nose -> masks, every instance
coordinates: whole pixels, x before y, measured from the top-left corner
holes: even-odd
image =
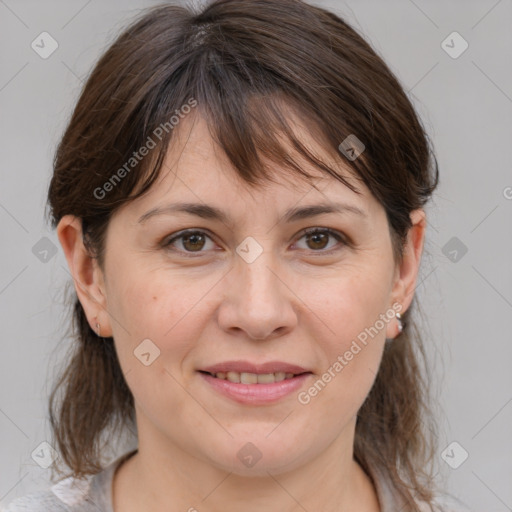
[[[225,291],[223,299],[218,311],[218,320],[220,328],[232,334],[242,332],[252,340],[266,340],[281,336],[293,330],[297,323],[297,313],[294,307],[296,297],[287,285],[284,273],[275,263],[267,252],[263,252],[254,262],[248,263],[241,258],[237,259],[234,269],[226,276]]]

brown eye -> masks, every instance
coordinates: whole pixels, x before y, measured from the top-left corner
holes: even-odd
[[[202,231],[193,230],[183,231],[162,244],[163,247],[174,252],[181,253],[186,256],[199,255],[213,249],[215,245],[211,237]],[[300,240],[306,239],[306,247],[300,248],[319,253],[329,253],[337,249],[335,245],[347,245],[342,235],[335,231],[328,229],[313,228],[305,231]],[[208,248],[208,240],[212,245]]]
[[[206,252],[202,249],[207,245],[207,241],[212,239],[202,231],[184,231],[163,244],[165,248],[178,252],[191,253],[197,253]]]
[[[308,242],[313,245],[309,245],[313,249],[324,249],[327,245],[329,241],[329,236],[330,235],[323,232],[321,233],[315,233],[309,234],[306,236],[308,240]]]
[[[324,229],[314,228],[305,232],[301,239],[306,239],[307,249],[313,250],[315,252],[329,252],[333,248],[332,244],[326,251],[326,247],[328,247],[330,240],[334,240],[333,239],[339,243],[344,244],[343,237],[335,231],[328,229]],[[336,245],[334,243],[334,248]]]
[[[186,235],[182,236],[183,241],[183,245],[187,250],[196,251],[201,249],[204,245],[204,236],[200,234],[194,234]]]

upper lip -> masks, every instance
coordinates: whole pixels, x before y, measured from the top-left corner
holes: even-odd
[[[267,374],[280,372],[298,374],[307,373],[310,371],[298,365],[288,363],[279,361],[273,361],[257,364],[246,361],[238,360],[240,361],[227,361],[218,363],[214,365],[202,368],[199,370],[214,374],[220,372],[229,372],[263,374]]]

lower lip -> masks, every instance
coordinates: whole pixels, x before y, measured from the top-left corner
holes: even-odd
[[[200,372],[200,374],[205,380],[209,384],[218,392],[240,403],[257,405],[261,405],[275,402],[288,395],[298,390],[302,386],[306,379],[312,375],[311,373],[306,373],[278,382],[266,384],[252,384],[234,383],[227,380],[216,378],[209,374]]]

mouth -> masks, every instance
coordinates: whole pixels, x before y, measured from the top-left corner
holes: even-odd
[[[232,361],[215,365],[198,371],[210,388],[218,393],[239,403],[254,405],[262,405],[272,403],[298,390],[313,373],[303,367],[282,362],[271,362],[258,365],[243,361]]]
[[[299,375],[303,375],[310,372],[293,373],[277,372],[256,374],[258,373],[244,372],[237,372],[233,371],[225,372],[219,372],[211,373],[213,372],[200,371],[200,373],[206,374],[214,378],[222,380],[226,380],[232,383],[251,384],[271,384],[291,379]]]

